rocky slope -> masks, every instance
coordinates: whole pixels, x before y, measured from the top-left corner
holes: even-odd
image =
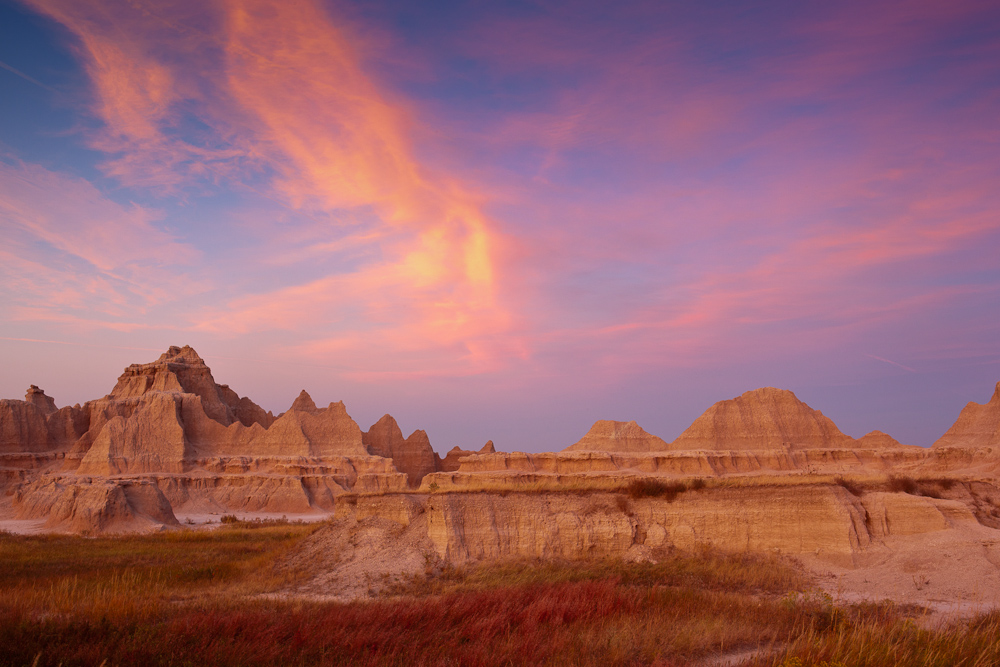
[[[998,382],[991,400],[985,404],[970,402],[963,409],[954,425],[940,438],[933,444],[933,448],[947,448],[951,447],[974,448],[1000,447],[1000,382]]]
[[[679,450],[699,449],[718,450],[766,450],[796,448],[837,448],[850,446],[854,440],[841,432],[831,420],[802,402],[790,391],[767,387],[746,392],[738,397],[716,403],[702,415],[670,445],[670,449]]]
[[[339,497],[334,521],[317,531],[290,560],[290,566],[315,574],[302,591],[328,598],[362,598],[396,579],[423,574],[436,563],[458,564],[504,560],[615,558],[654,560],[670,549],[694,550],[708,548],[741,553],[749,552],[792,555],[817,572],[851,578],[855,593],[873,590],[877,583],[864,578],[866,572],[883,572],[886,562],[904,570],[909,590],[894,579],[892,593],[903,598],[914,592],[910,577],[932,580],[935,588],[918,597],[920,602],[932,602],[943,591],[957,599],[991,602],[985,597],[1000,580],[1000,531],[983,518],[982,509],[1000,507],[1000,489],[996,484],[956,483],[932,497],[875,488],[849,489],[839,484],[817,483],[740,485],[721,483],[665,496],[638,496],[620,491],[596,491],[584,494],[575,491],[400,494]],[[948,573],[956,559],[976,577],[957,582]],[[922,544],[943,545],[945,554],[926,554]]]
[[[625,422],[606,420],[600,420],[595,423],[584,437],[562,451],[654,452],[667,450],[670,446],[664,440],[645,431],[634,421]]]
[[[409,487],[417,487],[426,474],[439,470],[435,453],[431,447],[427,434],[422,430],[416,430],[404,439],[401,431],[394,418],[386,414],[363,434],[362,440],[370,454],[392,459],[397,469],[406,475]]]

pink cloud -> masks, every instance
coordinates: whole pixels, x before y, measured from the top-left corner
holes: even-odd
[[[968,252],[998,232],[995,159],[969,146],[997,135],[979,116],[993,113],[989,102],[940,116],[926,110],[921,88],[883,91],[878,74],[908,66],[942,23],[974,19],[981,3],[896,5],[870,9],[859,22],[853,8],[826,8],[755,31],[723,22],[701,27],[746,45],[749,56],[735,65],[696,55],[697,37],[659,33],[615,43],[606,27],[580,28],[559,12],[540,21],[499,21],[455,36],[460,53],[482,60],[488,76],[538,74],[544,91],[524,107],[451,109],[441,102],[416,102],[372,73],[371,52],[386,62],[403,60],[385,36],[375,39],[310,1],[170,3],[139,12],[129,4],[57,1],[37,4],[76,34],[94,89],[93,112],[103,123],[92,144],[112,155],[107,170],[125,183],[181,189],[212,181],[235,184],[283,207],[282,223],[246,222],[263,243],[226,256],[214,274],[238,284],[186,309],[179,325],[224,338],[281,331],[288,352],[302,358],[346,358],[355,377],[464,375],[558,363],[568,356],[617,374],[654,362],[664,367],[701,363],[744,345],[805,350],[825,337],[851,335],[934,308],[975,288],[945,284],[970,261]],[[108,312],[123,314],[136,292],[149,302],[168,296],[118,262],[115,247],[140,246],[112,230],[108,257],[94,236],[22,225],[26,232],[75,253],[108,275],[53,292],[51,303],[62,305],[105,292]],[[188,115],[207,125],[202,134],[179,131]],[[152,214],[136,208],[137,229],[154,229]],[[773,40],[790,36],[797,48],[770,50]],[[790,325],[784,334],[764,330],[777,322]],[[968,74],[936,91],[960,89]],[[406,76],[432,76],[418,63]],[[907,280],[883,280],[895,270]]]
[[[18,320],[62,318],[68,309],[93,312],[95,321],[103,317],[132,318],[139,312],[200,289],[197,283],[184,275],[184,269],[200,259],[200,253],[155,226],[155,215],[138,206],[124,207],[105,198],[88,181],[52,172],[36,165],[0,161],[0,219],[4,232],[3,264],[4,282],[11,288],[12,316]]]
[[[333,241],[295,246],[272,231],[273,242],[253,257],[254,262],[282,266],[301,258],[317,261],[353,248],[365,248],[367,256],[339,272],[235,299],[222,308],[202,307],[194,317],[196,326],[211,331],[307,327],[339,317],[338,312],[317,313],[317,309],[346,310],[372,318],[361,327],[403,329],[416,338],[433,341],[474,338],[482,321],[499,328],[506,319],[495,293],[500,267],[496,260],[504,241],[482,209],[482,198],[456,175],[429,169],[416,159],[411,142],[415,122],[405,102],[387,92],[366,72],[357,43],[317,2],[230,2],[219,0],[195,10],[175,2],[140,11],[125,3],[45,2],[37,6],[75,33],[94,88],[93,112],[105,125],[92,138],[93,146],[117,155],[108,164],[109,173],[129,184],[176,188],[209,177],[247,181],[260,178],[265,167],[272,177],[256,190],[297,213],[289,237],[307,238],[347,217],[349,227]],[[194,114],[212,130],[202,141],[178,131],[186,114]]]

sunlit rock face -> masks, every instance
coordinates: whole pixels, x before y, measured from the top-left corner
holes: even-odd
[[[385,447],[373,446],[387,456],[370,453],[362,432],[340,401],[320,409],[304,390],[278,418],[215,380],[208,366],[191,347],[171,347],[154,362],[126,367],[108,396],[75,406],[61,408],[37,386],[30,387],[24,400],[0,400],[0,453],[4,471],[0,485],[15,484],[20,505],[36,517],[47,507],[79,518],[58,522],[59,529],[78,529],[83,517],[93,517],[94,530],[146,525],[165,514],[152,511],[135,520],[132,505],[150,492],[144,487],[116,489],[94,486],[103,480],[128,478],[155,482],[168,507],[190,505],[222,511],[233,509],[280,512],[331,511],[336,496],[348,492],[382,493],[402,490],[436,469],[436,460],[425,432],[419,430],[406,439],[383,438]],[[51,483],[33,484],[44,477]]]
[[[462,449],[456,446],[451,449],[443,459],[435,453],[436,471],[453,472],[458,471],[462,465],[462,460],[467,457],[484,454],[492,454],[496,451],[492,440],[489,440],[480,450],[476,451]]]
[[[972,448],[995,447],[1000,446],[1000,382],[998,382],[991,400],[985,404],[970,402],[962,410],[957,420],[949,430],[934,443],[933,448],[944,448],[955,447]]]
[[[600,420],[595,423],[584,437],[562,451],[597,451],[620,452],[643,452],[664,451],[670,448],[668,443],[656,436],[649,434],[634,421],[627,422],[607,420]]]
[[[419,486],[424,476],[437,470],[435,455],[426,432],[422,430],[417,430],[404,440],[401,430],[393,417],[386,414],[363,434],[363,442],[370,454],[392,459],[397,470],[407,475],[408,485],[412,487]]]
[[[200,397],[206,415],[224,425],[228,425],[238,421],[247,427],[257,422],[266,428],[274,421],[274,417],[247,398],[241,398],[226,385],[220,385],[216,383],[209,368],[193,348],[172,346],[154,362],[146,364],[134,364],[125,369],[107,398],[117,400],[140,397],[150,392],[170,392],[194,394]]]
[[[889,531],[943,530],[973,511],[977,522],[995,520],[994,481],[1000,470],[1000,385],[989,404],[969,404],[934,449],[907,447],[877,430],[855,441],[789,391],[765,387],[713,405],[672,444],[645,431],[635,422],[600,420],[575,445],[556,453],[497,452],[491,440],[478,450],[454,448],[443,458],[434,452],[426,432],[417,429],[407,437],[389,414],[363,432],[340,401],[320,407],[304,389],[277,418],[215,380],[208,366],[191,347],[171,347],[154,362],[127,367],[108,396],[61,409],[41,388],[30,386],[23,400],[0,400],[0,513],[45,522],[46,529],[89,533],[155,529],[176,524],[175,512],[331,513],[348,499],[386,497],[386,518],[397,516],[399,507],[418,508],[428,541],[444,557],[457,560],[513,556],[552,557],[623,553],[640,546],[689,546],[705,541],[720,547],[820,551],[845,563]],[[900,472],[918,477],[949,475],[963,485],[972,474],[986,480],[950,504],[901,495],[871,482]],[[634,498],[626,503],[616,500],[638,477],[665,483],[700,478],[702,486],[674,501]],[[733,477],[763,480],[758,490],[706,489],[704,481]],[[860,495],[829,480],[848,473],[877,485]],[[804,487],[803,475],[828,476]],[[398,494],[417,492],[401,505]],[[365,500],[375,514],[380,503]]]
[[[854,440],[842,433],[830,419],[799,400],[791,391],[767,387],[746,392],[739,397],[714,404],[671,444],[670,448],[676,450],[764,450],[788,448],[835,448],[851,446]]]

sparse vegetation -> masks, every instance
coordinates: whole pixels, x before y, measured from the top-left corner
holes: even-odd
[[[656,553],[654,561],[517,562],[463,567],[428,567],[425,574],[392,586],[388,597],[347,604],[320,603],[274,595],[302,581],[309,573],[287,570],[283,557],[318,526],[292,523],[263,525],[238,521],[210,531],[177,531],[160,535],[94,538],[0,535],[0,665],[72,666],[77,665],[340,665],[707,665],[723,656],[740,656],[745,667],[1000,664],[1000,613],[986,614],[943,631],[919,628],[920,609],[889,604],[837,606],[785,561],[764,556],[722,554],[713,551]]]
[[[777,657],[759,657],[745,663],[746,667],[848,666],[853,667],[950,667],[958,665],[998,665],[1000,661],[1000,611],[981,615],[971,621],[942,630],[922,629],[900,609],[889,605],[865,605],[855,607],[833,619],[830,627],[810,627],[789,642]]]
[[[634,499],[649,497],[662,497],[671,503],[681,493],[688,489],[687,483],[680,481],[667,481],[647,477],[634,480],[625,487],[626,492]]]
[[[915,495],[918,493],[918,486],[916,481],[912,477],[893,474],[888,477],[888,488],[891,492],[898,493],[905,493]]]
[[[864,487],[856,481],[839,476],[835,478],[835,482],[853,495],[857,496],[861,496],[864,491]]]

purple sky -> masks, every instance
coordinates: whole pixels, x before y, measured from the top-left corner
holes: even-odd
[[[436,3],[312,1],[0,0],[0,397],[21,397],[29,383],[39,384],[62,405],[102,396],[126,364],[151,361],[171,344],[195,346],[221,381],[278,413],[305,387],[320,404],[342,399],[363,429],[389,411],[406,432],[424,427],[436,449],[478,447],[490,437],[502,450],[558,450],[577,440],[596,419],[634,420],[670,441],[712,403],[763,385],[790,389],[856,438],[877,427],[908,444],[929,445],[951,425],[964,403],[987,401],[1000,374],[1000,12],[995,2]]]

